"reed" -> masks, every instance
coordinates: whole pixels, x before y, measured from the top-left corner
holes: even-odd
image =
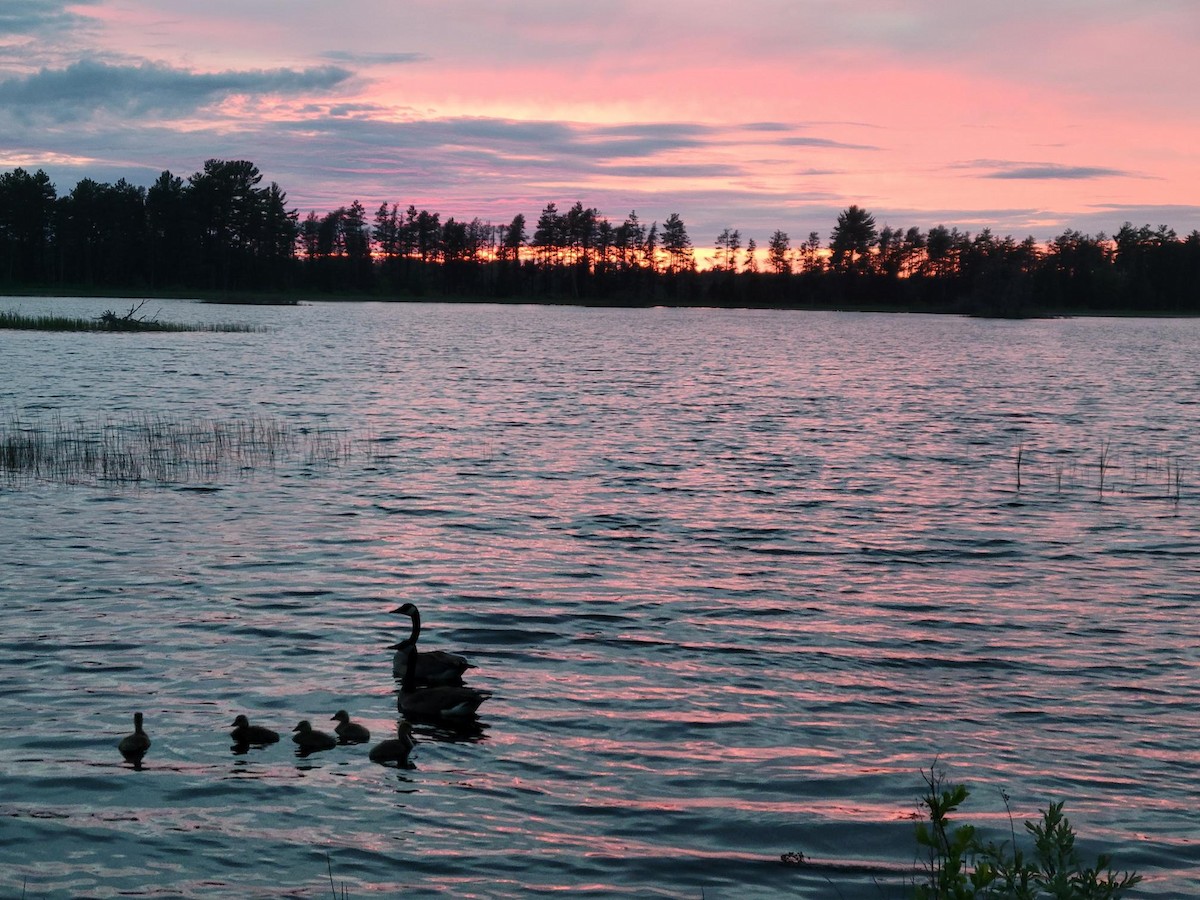
[[[342,884],[340,895],[335,885],[332,870],[332,864],[330,856],[328,852],[326,852],[327,867],[331,891],[334,900],[347,900],[348,896],[345,883]]]
[[[0,329],[64,332],[222,332],[247,333],[265,331],[263,327],[246,324],[229,323],[217,324],[188,324],[163,322],[154,317],[137,315],[145,302],[122,314],[107,309],[99,317],[87,318],[52,315],[26,315],[14,310],[0,311]]]
[[[1109,467],[1110,457],[1110,442],[1106,440],[1102,444],[1099,455],[1098,470],[1099,468],[1099,494],[1102,499],[1104,494],[1105,478]]]
[[[1023,440],[1014,447],[1016,491],[1032,498],[1038,490],[1050,488],[1059,496],[1077,496],[1080,491],[1090,492],[1101,502],[1123,496],[1146,499],[1166,499],[1178,504],[1186,498],[1186,488],[1196,477],[1197,463],[1175,452],[1124,447],[1118,449],[1108,440],[1101,441],[1098,447],[1034,448]]]
[[[298,459],[308,466],[331,466],[344,464],[363,451],[370,457],[370,441],[334,429],[296,430],[279,420],[261,415],[232,420],[190,419],[179,420],[151,415],[133,415],[118,419],[69,420],[58,417],[28,420],[15,415],[5,424],[0,424],[0,469],[11,481],[24,478],[62,483],[96,482],[177,484],[199,481],[210,482],[218,478],[272,467],[285,459]]]

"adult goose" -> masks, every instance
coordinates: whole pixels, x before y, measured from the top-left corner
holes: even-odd
[[[238,714],[233,723],[233,729],[230,734],[236,745],[263,745],[278,742],[280,738],[278,733],[266,727],[251,725],[244,714]]]
[[[370,749],[369,754],[369,760],[382,764],[392,762],[402,764],[407,762],[410,754],[415,745],[412,735],[412,725],[406,721],[400,721],[397,726],[397,738],[384,740]]]
[[[340,723],[334,728],[340,743],[362,743],[368,741],[370,737],[369,731],[364,725],[352,722],[346,710],[339,710],[330,718]]]
[[[143,728],[143,716],[142,712],[136,712],[133,717],[134,723],[134,732],[123,737],[118,744],[119,751],[126,760],[132,762],[140,761],[152,743]]]
[[[440,650],[420,652],[415,677],[418,685],[460,684],[464,672],[473,665],[460,655]],[[391,612],[409,616],[412,626],[409,638],[388,647],[397,651],[393,660],[393,673],[395,678],[402,678],[406,675],[408,657],[416,653],[418,640],[421,630],[421,620],[418,608],[409,601]]]
[[[474,719],[479,706],[491,696],[491,692],[458,685],[438,685],[423,687],[418,684],[416,673],[418,669],[420,656],[414,647],[407,657],[406,668],[398,698],[398,710],[407,717],[417,721],[462,723]]]
[[[337,740],[329,734],[313,729],[308,720],[302,720],[294,729],[293,740],[298,746],[298,751],[303,754],[330,749],[337,745]]]

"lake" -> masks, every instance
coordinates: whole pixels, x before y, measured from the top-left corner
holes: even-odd
[[[1133,896],[1164,898],[1200,895],[1200,569],[1200,320],[1099,318],[1029,321],[822,312],[365,303],[240,307],[153,300],[142,311],[172,322],[240,322],[264,327],[251,333],[101,334],[0,332],[0,421],[11,424],[265,423],[289,436],[274,457],[229,451],[213,464],[131,483],[78,472],[65,479],[0,475],[0,713],[0,895],[19,897],[509,897],[898,898],[910,895],[922,774],[935,762],[973,791],[959,815],[1000,840],[1061,798],[1089,863],[1101,851],[1147,878]],[[327,731],[340,708],[381,738],[394,736],[398,717],[389,645],[408,634],[403,601],[422,609],[422,647],[458,650],[474,662],[467,683],[494,692],[466,734],[418,726],[410,768],[377,766],[358,745],[297,758],[287,735],[302,718]],[[92,316],[128,301],[0,298],[0,309]],[[285,734],[276,746],[232,753],[228,731],[237,713]],[[153,743],[140,768],[124,762],[115,747],[140,710]],[[811,868],[780,863],[788,852],[805,853]]]

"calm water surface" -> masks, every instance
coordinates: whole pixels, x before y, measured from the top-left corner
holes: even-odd
[[[523,897],[565,892],[598,897],[905,897],[915,853],[912,816],[933,760],[973,789],[963,817],[1007,837],[1006,791],[1017,824],[1061,798],[1088,857],[1103,850],[1148,877],[1137,896],[1186,897],[1200,894],[1200,474],[1197,468],[1200,321],[1099,319],[1023,322],[828,313],[357,304],[248,309],[162,301],[163,320],[262,323],[268,331],[237,334],[103,335],[0,332],[1,418],[119,421],[130,415],[223,422],[262,416],[296,435],[294,452],[160,485],[0,479],[0,713],[0,896],[303,897],[346,896]],[[287,733],[303,717],[324,728],[339,707],[387,738],[398,720],[388,649],[408,628],[388,611],[407,599],[424,611],[424,643],[469,654],[472,684],[493,690],[477,732],[464,738],[420,729],[411,769],[376,766],[358,746],[296,759],[289,743],[235,755],[226,732],[237,712]],[[141,709],[154,745],[138,771],[114,747]],[[2,308],[95,316],[113,301],[12,299]],[[326,434],[346,436],[333,463],[311,449]],[[814,869],[782,866],[787,851],[804,852]]]

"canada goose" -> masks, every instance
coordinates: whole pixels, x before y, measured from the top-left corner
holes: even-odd
[[[340,743],[361,743],[369,740],[370,734],[367,728],[357,723],[352,722],[346,710],[339,710],[331,719],[339,722],[335,729]]]
[[[466,669],[473,667],[465,658],[460,655],[440,650],[421,651],[416,672],[417,684],[459,684]],[[403,678],[406,674],[408,656],[416,650],[421,630],[421,622],[419,610],[415,605],[409,602],[393,610],[393,614],[403,614],[411,619],[412,626],[409,638],[388,647],[397,651],[393,660],[393,673],[395,678]]]
[[[314,730],[308,720],[302,720],[294,729],[293,740],[298,746],[300,752],[305,753],[330,749],[337,745],[337,740],[329,734],[320,731]]]
[[[135,732],[123,737],[118,744],[119,751],[126,760],[133,762],[140,761],[152,743],[143,728],[143,714],[139,711],[133,715]]]
[[[408,721],[400,721],[397,726],[397,738],[384,740],[370,749],[369,754],[369,759],[378,763],[384,763],[391,762],[402,763],[406,762],[415,744],[411,734],[412,726]]]
[[[278,733],[268,728],[260,726],[251,726],[246,715],[238,714],[233,723],[233,730],[230,734],[236,744],[256,744],[260,745],[278,742],[280,737]]]
[[[491,696],[491,692],[463,686],[449,685],[439,685],[419,688],[415,675],[419,657],[415,650],[409,654],[398,700],[398,710],[409,718],[426,721],[451,720],[460,722],[474,717],[479,706]]]

